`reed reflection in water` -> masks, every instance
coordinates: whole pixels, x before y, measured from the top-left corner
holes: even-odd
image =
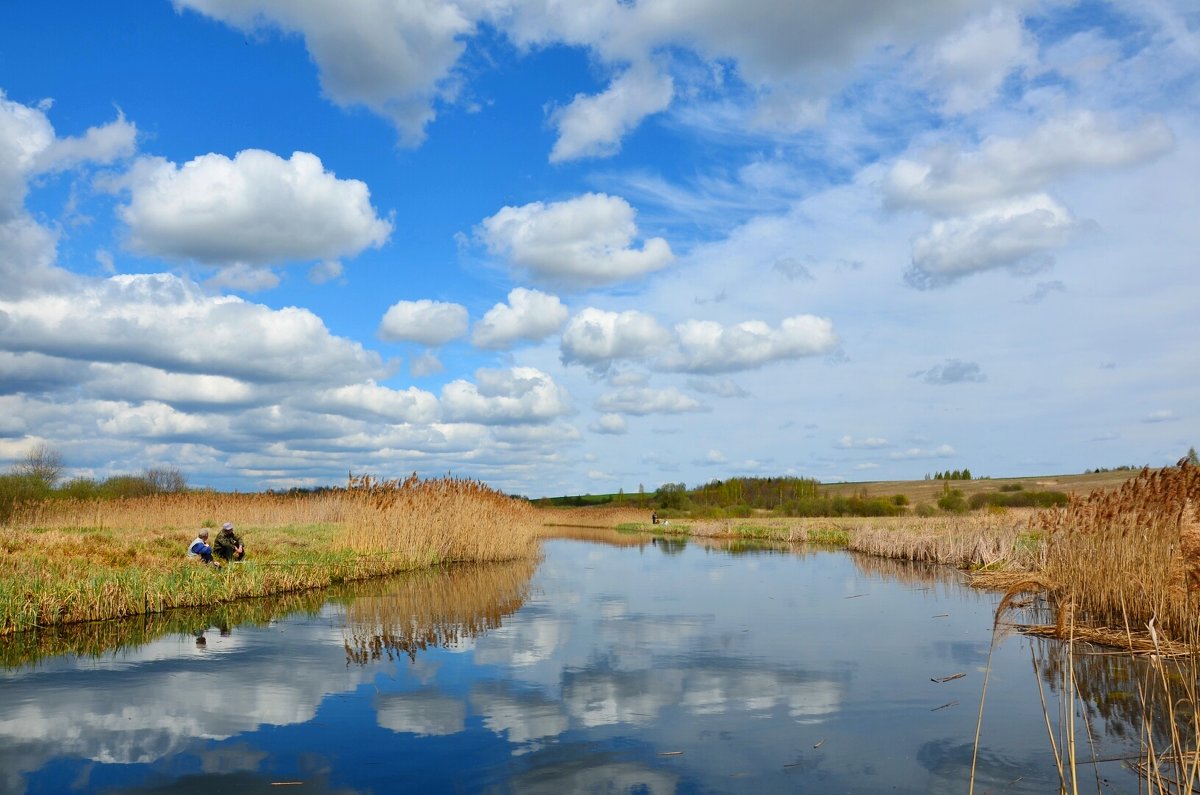
[[[503,563],[459,565],[443,570],[418,572],[406,578],[403,589],[392,586],[360,590],[345,610],[345,648],[348,662],[363,664],[386,657],[405,656],[415,662],[418,652],[433,648],[456,648],[501,625],[503,618],[519,610],[528,595],[529,584],[539,562],[533,558]]]

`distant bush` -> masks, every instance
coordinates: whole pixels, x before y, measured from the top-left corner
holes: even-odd
[[[951,489],[947,487],[937,502],[938,507],[945,511],[955,513],[964,513],[969,509],[969,505],[962,491],[958,489]]]
[[[1004,484],[999,487],[1000,492],[1013,492],[1020,491],[1024,490],[1024,485],[1017,483],[1011,484]]]
[[[1009,507],[1023,507],[1044,508],[1068,505],[1069,499],[1068,494],[1057,491],[1021,491],[1004,493],[999,492],[979,493],[971,496],[969,503],[971,509],[978,509],[986,506]]]
[[[9,474],[0,476],[0,522],[7,522],[18,507],[24,503],[46,498],[51,494],[51,490],[43,478],[29,474]]]
[[[795,517],[881,516],[896,516],[905,512],[905,507],[893,498],[882,497],[846,496],[839,495],[831,497],[819,497],[792,500],[784,503],[777,513],[784,516]]]

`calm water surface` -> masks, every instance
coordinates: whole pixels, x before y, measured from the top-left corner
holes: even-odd
[[[963,587],[958,573],[833,552],[735,548],[610,535],[602,541],[547,540],[541,561],[384,581],[240,624],[235,614],[197,614],[190,625],[165,631],[119,629],[108,650],[34,658],[10,648],[0,679],[0,790],[5,793],[112,792],[314,792],[321,793],[476,792],[563,793],[966,792],[997,595]],[[1046,668],[1049,644],[1012,634],[992,652],[975,792],[1052,792],[1058,788],[1034,667]],[[1137,756],[1137,734],[1111,706],[1088,705],[1099,757]],[[1087,767],[1084,788],[1136,793],[1138,780],[1118,761]],[[1053,676],[1042,681],[1054,710]]]

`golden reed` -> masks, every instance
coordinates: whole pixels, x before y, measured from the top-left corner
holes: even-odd
[[[1069,608],[1077,625],[1113,628],[1119,636],[1131,631],[1145,635],[1152,621],[1159,640],[1200,648],[1200,469],[1184,460],[1175,466],[1156,470],[1146,469],[1116,491],[1075,498],[1067,507],[1042,511],[1031,520],[1031,529],[1046,536],[1045,577],[1053,584],[1052,592],[1061,608]]]

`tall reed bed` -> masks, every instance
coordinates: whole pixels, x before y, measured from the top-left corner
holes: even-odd
[[[357,554],[394,556],[429,565],[449,562],[510,560],[536,555],[536,533],[540,524],[536,510],[527,501],[511,498],[476,481],[450,478],[421,480],[415,475],[403,480],[378,480],[368,476],[352,478],[346,495],[344,528],[338,539],[341,546]]]
[[[14,528],[82,528],[136,530],[171,528],[193,529],[202,525],[219,526],[228,520],[239,526],[272,526],[335,523],[343,522],[346,503],[344,490],[339,489],[307,494],[229,493],[198,491],[152,495],[111,500],[93,499],[55,499],[26,503],[17,510],[7,524]]]
[[[508,560],[536,555],[532,507],[469,481],[445,479],[421,482],[414,477],[404,481],[352,480],[348,488],[317,495],[166,495],[92,504],[52,501],[27,508],[0,536],[0,636],[31,628],[159,612],[175,608],[217,604],[249,597],[298,591],[448,562]],[[219,569],[185,559],[185,551],[199,524],[234,521],[250,552],[247,561]]]
[[[1075,499],[1065,508],[1042,511],[1031,520],[1030,528],[1046,537],[1046,557],[1043,572],[1053,584],[1061,618],[1069,614],[1077,625],[1111,628],[1119,637],[1132,630],[1142,636],[1151,625],[1162,641],[1200,647],[1200,469],[1184,461],[1174,467],[1144,471],[1114,492],[1094,493],[1085,499]]]

